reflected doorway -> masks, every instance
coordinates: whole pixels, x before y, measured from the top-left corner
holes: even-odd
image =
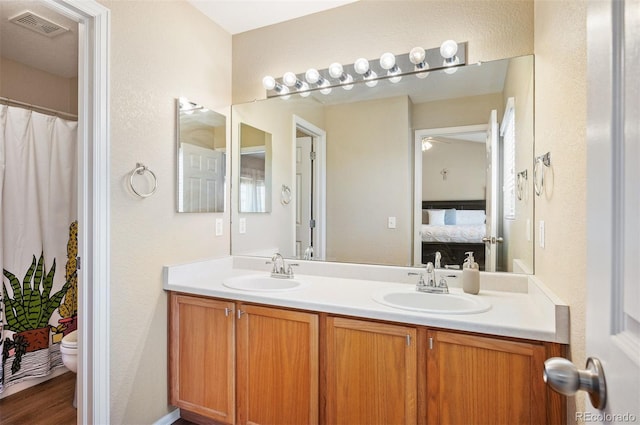
[[[296,258],[307,260],[324,260],[326,256],[325,242],[326,238],[325,218],[326,214],[325,187],[325,150],[326,134],[323,130],[300,118],[295,117],[295,178],[295,241],[294,251]]]

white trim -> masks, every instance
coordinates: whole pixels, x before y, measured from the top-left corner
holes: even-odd
[[[316,231],[314,243],[314,255],[318,260],[326,260],[326,131],[298,116],[294,114],[293,119],[293,135],[292,140],[296,140],[296,132],[298,128],[314,137],[316,143],[315,150],[316,155],[315,159],[314,176],[314,206],[316,214]],[[292,181],[295,181],[296,166],[295,143],[291,143],[293,152],[292,159],[293,163],[292,170]],[[295,214],[292,219],[292,223],[293,235],[295,235]],[[293,239],[293,252],[295,252],[295,236]]]
[[[180,409],[176,409],[162,417],[153,423],[153,425],[170,425],[174,423],[175,421],[179,420],[181,416],[180,413]]]
[[[78,22],[79,26],[78,131],[79,137],[78,167],[79,171],[79,255],[83,259],[79,277],[79,321],[78,424],[110,424],[110,381],[109,377],[110,303],[110,214],[109,109],[109,77],[108,66],[110,34],[110,10],[93,0],[43,0],[46,6]]]

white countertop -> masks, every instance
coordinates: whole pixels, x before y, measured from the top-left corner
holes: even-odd
[[[567,344],[569,340],[569,308],[533,276],[513,275],[502,273],[481,273],[480,292],[477,296],[491,304],[492,308],[486,312],[471,314],[446,314],[409,311],[383,305],[373,300],[372,295],[379,291],[392,289],[409,290],[415,286],[415,277],[408,277],[406,272],[417,269],[406,267],[375,266],[297,261],[301,265],[296,270],[295,278],[307,284],[292,290],[277,292],[259,292],[232,289],[223,285],[223,280],[233,277],[251,274],[269,276],[269,269],[264,258],[237,257],[224,258],[164,267],[164,290],[260,304],[427,326],[437,328],[465,331]],[[438,271],[446,275],[451,293],[461,293],[460,272]]]

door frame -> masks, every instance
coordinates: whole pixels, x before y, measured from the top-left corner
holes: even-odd
[[[297,137],[297,130],[300,129],[312,137],[315,145],[314,148],[316,154],[313,172],[313,195],[314,215],[316,223],[316,231],[314,234],[314,258],[322,260],[326,259],[326,131],[313,124],[297,115],[293,115],[292,141],[295,141]],[[292,142],[292,172],[291,181],[296,181],[296,144]],[[296,240],[296,219],[295,214],[292,214],[291,226],[293,238],[292,245],[292,252],[295,253]],[[294,189],[293,194],[297,193]]]
[[[414,202],[413,215],[413,229],[412,233],[413,245],[413,266],[420,266],[422,261],[422,239],[420,234],[422,223],[422,154],[421,137],[449,134],[484,132],[488,130],[488,124],[480,124],[476,125],[471,125],[450,127],[423,129],[415,130],[414,135],[414,193],[413,198]]]
[[[78,67],[78,180],[79,255],[82,259],[82,266],[79,272],[79,327],[77,393],[78,403],[77,422],[84,424],[110,424],[110,289],[110,166],[109,147],[110,143],[109,92],[110,10],[93,0],[42,0],[45,6],[77,22],[79,26]]]

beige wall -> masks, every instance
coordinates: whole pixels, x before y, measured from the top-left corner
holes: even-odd
[[[548,176],[545,194],[536,198],[536,223],[545,220],[546,234],[545,248],[535,247],[535,274],[570,306],[571,324],[571,355],[576,366],[585,364],[586,241],[586,110],[587,98],[586,75],[586,1],[572,1],[535,1],[535,71],[536,87],[535,148],[537,156],[551,151],[552,167]],[[584,396],[577,397],[577,410],[584,410]]]
[[[311,67],[326,68],[331,62],[352,63],[361,56],[371,59],[377,58],[386,51],[397,54],[406,53],[417,45],[429,48],[438,46],[445,40],[469,41],[469,62],[485,61],[533,53],[533,1],[487,1],[465,0],[382,1],[362,0],[352,4],[287,22],[235,35],[233,39],[233,102],[238,103],[266,97],[260,82],[265,75],[282,76],[285,71],[302,72]]]
[[[500,122],[504,109],[502,93],[494,93],[492,94],[473,96],[414,104],[413,109],[413,126],[415,130],[424,129],[454,127],[471,125],[488,124],[490,118],[489,114],[492,109],[497,109]]]
[[[486,155],[486,143],[468,142],[459,141],[448,144],[435,143],[432,149],[423,152],[422,189],[422,201],[463,200],[480,200],[485,199]],[[443,169],[447,169],[446,178],[441,174]]]
[[[412,261],[411,253],[412,241],[412,166],[413,150],[409,99],[403,96],[388,99],[328,106],[325,110],[325,123],[327,134],[327,226],[327,260],[331,261],[399,265],[410,265]],[[390,230],[387,226],[388,217],[396,217],[396,228]]]
[[[113,424],[151,424],[172,409],[167,403],[167,297],[162,288],[162,266],[229,254],[228,227],[220,238],[215,236],[215,217],[225,217],[228,223],[228,214],[176,214],[176,185],[175,98],[183,96],[223,113],[231,102],[231,36],[224,31],[186,2],[100,1],[111,10],[110,81],[111,113],[111,420]],[[157,174],[159,185],[157,193],[146,199],[137,198],[127,187],[127,180],[137,162],[142,162]]]
[[[23,64],[6,58],[0,58],[1,63],[0,84],[0,96],[72,114],[77,114],[77,106],[78,82],[77,78],[67,78],[58,76]]]

